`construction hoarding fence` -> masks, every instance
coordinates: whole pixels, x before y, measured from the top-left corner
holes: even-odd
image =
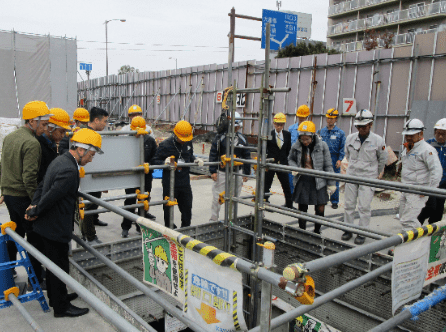
[[[64,109],[71,115],[76,108],[77,60],[77,43],[75,39],[59,37],[19,33],[14,31],[6,31],[0,30],[0,85],[0,101],[0,117],[16,118],[21,116],[21,110],[26,103],[33,100],[41,100],[47,103],[50,108],[56,107]]]
[[[275,93],[272,113],[284,112],[287,116],[286,128],[295,123],[295,111],[300,104],[310,104],[312,85],[314,89],[313,119],[318,129],[325,125],[325,112],[330,108],[344,109],[344,99],[350,104],[353,99],[357,109],[370,109],[375,116],[374,132],[385,137],[387,144],[399,152],[402,139],[401,133],[405,122],[410,116],[420,118],[427,128],[425,136],[432,137],[433,126],[438,119],[446,116],[446,87],[442,82],[446,72],[446,31],[433,34],[416,35],[414,43],[396,48],[329,55],[323,54],[271,60],[270,85],[274,87],[291,86],[290,93]],[[78,83],[78,103],[88,107],[101,106],[111,113],[112,117],[126,118],[128,107],[134,104],[141,105],[145,116],[153,121],[174,123],[183,118],[198,128],[210,131],[221,112],[221,105],[218,101],[218,93],[228,86],[228,64],[211,64],[202,66],[154,72],[131,73],[123,75],[112,75]],[[265,62],[253,60],[233,63],[233,77],[237,82],[238,89],[260,87]],[[254,94],[248,94],[236,109],[245,117],[257,117],[260,99]],[[351,117],[341,115],[337,125],[348,134],[355,131]],[[244,120],[243,134],[256,135],[258,131],[258,121]],[[159,104],[155,99],[159,95]]]

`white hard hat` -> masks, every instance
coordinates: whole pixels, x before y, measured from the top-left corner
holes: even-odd
[[[240,120],[241,116],[238,112],[235,112],[235,126],[240,126],[241,128],[242,124],[242,120]]]
[[[443,119],[438,120],[434,127],[434,129],[446,130],[446,118],[441,118]]]
[[[369,123],[373,122],[373,115],[369,110],[363,109],[356,113],[355,118],[354,125],[357,126],[363,126],[368,124]]]
[[[413,135],[423,131],[425,129],[424,125],[422,121],[418,119],[410,119],[410,120],[406,122],[402,135]]]

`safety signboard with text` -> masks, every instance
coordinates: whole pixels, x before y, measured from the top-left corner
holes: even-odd
[[[290,44],[295,44],[297,39],[297,34],[296,36],[297,29],[298,15],[293,14],[284,12],[263,9],[262,14],[262,31],[261,48],[265,50],[266,42],[266,27],[269,22],[271,26],[270,45],[270,50],[278,50]]]
[[[243,296],[242,275],[238,272],[226,267],[218,266],[209,259],[193,251],[187,250],[187,257],[185,265],[185,284],[187,288],[185,298],[184,311],[189,318],[203,327],[205,330],[234,332],[238,330],[248,330],[243,315]]]
[[[426,276],[425,281],[423,287],[435,281],[446,277],[446,226],[443,226],[440,231],[431,237],[430,242],[430,248],[429,257]]]

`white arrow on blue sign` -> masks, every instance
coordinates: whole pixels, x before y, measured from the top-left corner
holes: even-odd
[[[80,70],[92,71],[92,64],[82,63],[80,63]]]
[[[295,44],[297,38],[296,34],[297,30],[298,15],[277,11],[263,9],[262,14],[262,33],[261,48],[264,49],[266,42],[266,27],[267,23],[271,23],[271,27],[270,50],[278,50],[290,44]]]

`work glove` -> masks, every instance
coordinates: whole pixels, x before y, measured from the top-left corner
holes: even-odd
[[[165,165],[170,165],[171,161],[170,160],[171,157],[167,157],[165,160]]]
[[[327,192],[329,196],[330,196],[335,193],[336,189],[336,186],[334,185],[332,186],[328,186],[327,188]]]
[[[196,164],[197,162],[198,166],[202,167],[203,165],[204,167],[204,160],[201,158],[196,158],[195,161]]]
[[[297,176],[298,174],[298,172],[297,171],[293,171],[290,173],[294,176]]]

